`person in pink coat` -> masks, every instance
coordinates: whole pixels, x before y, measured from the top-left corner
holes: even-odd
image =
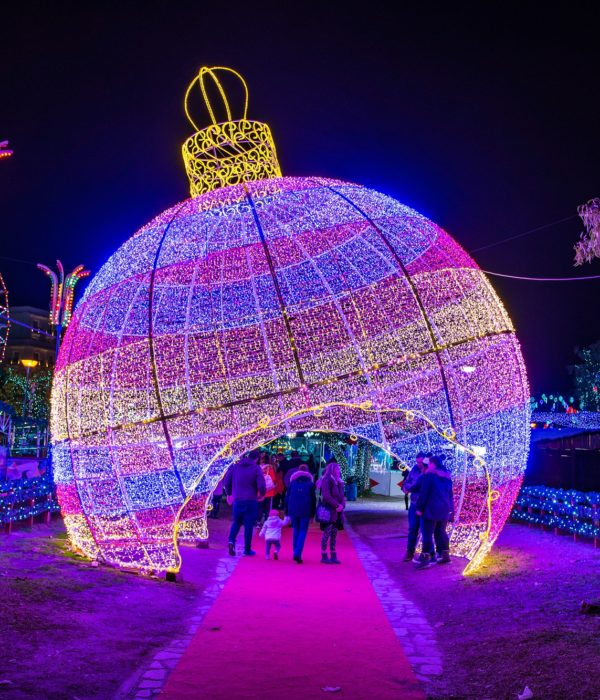
[[[320,527],[323,532],[321,544],[321,563],[328,564],[340,564],[336,551],[336,545],[337,531],[343,529],[343,512],[346,503],[345,496],[345,485],[341,475],[340,465],[335,462],[329,462],[319,483],[321,491],[321,502],[330,512],[329,523],[321,522]],[[329,542],[330,557],[327,553],[327,546]]]

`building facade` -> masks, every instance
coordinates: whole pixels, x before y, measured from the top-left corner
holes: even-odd
[[[49,315],[47,310],[29,306],[16,306],[10,308],[11,326],[6,348],[5,365],[22,366],[22,360],[32,360],[37,361],[40,368],[54,368],[55,356],[55,335],[49,321]]]

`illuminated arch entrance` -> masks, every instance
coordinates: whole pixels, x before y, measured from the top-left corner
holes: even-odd
[[[401,443],[413,444],[415,435],[426,435],[429,448],[434,450],[449,445],[456,450],[456,467],[453,472],[455,495],[457,505],[450,541],[451,553],[469,558],[464,574],[475,570],[484,558],[493,544],[492,533],[494,529],[494,503],[501,494],[493,488],[489,469],[484,459],[471,448],[460,444],[453,430],[440,428],[421,412],[403,408],[377,407],[368,402],[357,404],[342,402],[331,402],[278,417],[265,417],[253,427],[231,438],[214,456],[207,465],[205,473],[199,478],[177,514],[172,541],[177,558],[170,570],[179,571],[182,562],[178,543],[179,539],[208,538],[206,508],[212,491],[227,469],[243,454],[271,442],[281,434],[282,428],[292,426],[294,431],[341,432],[356,436],[374,444],[409,464],[415,452],[403,458],[406,446]],[[393,442],[375,443],[352,424],[345,426],[335,420],[335,414],[340,412],[356,421],[361,414],[365,417],[377,417],[387,429],[383,434],[392,436]],[[480,503],[465,505],[465,492],[481,492]]]

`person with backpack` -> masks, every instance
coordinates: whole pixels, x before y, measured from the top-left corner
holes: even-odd
[[[313,478],[306,464],[300,464],[297,470],[291,475],[289,487],[286,494],[286,511],[293,528],[293,560],[299,564],[303,564],[302,554],[310,522],[316,512],[316,496]]]
[[[266,490],[264,499],[259,502],[259,507],[258,522],[260,526],[269,516],[270,511],[273,506],[273,498],[276,494],[277,490],[276,477],[276,472],[271,462],[271,458],[267,452],[261,452],[259,462],[265,481]]]

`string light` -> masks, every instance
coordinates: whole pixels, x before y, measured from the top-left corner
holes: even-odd
[[[48,512],[58,512],[59,505],[55,497],[55,488],[50,478],[43,476],[38,478],[0,482],[0,523],[6,524],[23,520]]]
[[[7,289],[1,274],[0,275],[0,363],[4,360],[11,323],[9,302]]]
[[[287,434],[304,431],[342,432],[372,441],[411,465],[418,450],[448,451],[455,485],[456,515],[451,538],[452,551],[469,559],[468,573],[478,567],[509,515],[523,478],[529,442],[529,392],[523,361],[511,321],[484,274],[448,234],[421,215],[389,197],[357,185],[320,178],[275,178],[253,181],[250,175],[243,183],[211,190],[164,211],[125,242],[90,282],[68,328],[57,361],[52,400],[53,453],[59,501],[72,542],[86,554],[116,565],[163,571],[181,566],[176,541],[207,536],[206,509],[210,493],[231,463],[243,452]]]
[[[559,428],[567,428],[585,431],[600,430],[600,413],[591,411],[579,411],[575,413],[561,413],[557,411],[536,411],[532,413],[531,420],[538,425],[552,425]]]
[[[84,265],[79,265],[70,273],[65,276],[63,266],[60,260],[57,261],[58,274],[45,265],[41,264],[37,264],[38,269],[44,272],[51,282],[51,298],[49,319],[51,325],[64,329],[68,326],[70,320],[72,315],[72,309],[74,298],[74,289],[79,280],[89,275],[90,271],[84,269]]]
[[[600,538],[600,493],[558,489],[542,486],[523,487],[515,503],[512,518],[518,521],[550,527],[583,536],[596,539]]]

